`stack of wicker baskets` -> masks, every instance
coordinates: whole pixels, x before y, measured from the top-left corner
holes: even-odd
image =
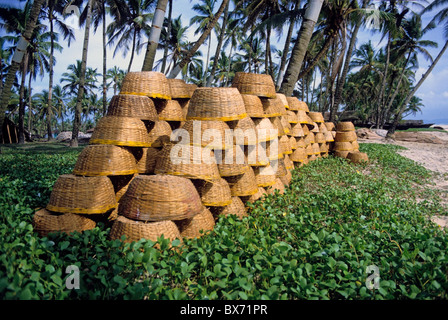
[[[353,162],[358,163],[363,161],[367,162],[368,158],[367,154],[359,151],[359,145],[357,139],[357,135],[354,126],[352,122],[339,122],[336,126],[336,132],[334,138],[334,144],[332,150],[335,156],[349,159]]]

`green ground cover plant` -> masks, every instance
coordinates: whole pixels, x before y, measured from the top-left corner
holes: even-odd
[[[354,165],[341,158],[328,157],[294,170],[292,182],[283,195],[274,194],[249,206],[249,217],[239,220],[235,216],[221,217],[212,232],[198,239],[175,241],[170,248],[167,239],[159,238],[157,249],[155,241],[143,240],[129,244],[108,240],[110,225],[100,222],[95,229],[70,235],[54,234],[41,238],[32,230],[32,216],[36,209],[46,205],[54,182],[60,174],[71,172],[81,149],[51,153],[4,148],[0,158],[0,298],[5,299],[166,299],[343,299],[365,300],[376,299],[448,299],[448,237],[445,231],[430,221],[430,216],[448,213],[439,201],[437,190],[425,187],[432,182],[433,174],[414,162],[397,154],[398,146],[361,143],[361,150],[368,153],[371,160],[369,164]],[[80,271],[80,289],[68,289],[66,267],[76,265]],[[368,289],[369,266],[376,266],[379,273],[379,288]]]

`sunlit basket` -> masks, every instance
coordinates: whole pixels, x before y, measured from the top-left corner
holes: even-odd
[[[153,174],[154,172],[156,160],[157,155],[160,150],[161,149],[151,147],[149,148],[142,148],[140,149],[141,155],[138,160],[137,163],[137,167],[138,173],[143,174]]]
[[[64,233],[69,234],[73,232],[81,232],[95,228],[97,222],[87,217],[82,215],[69,213],[53,213],[45,209],[41,209],[34,213],[32,222],[33,228],[39,235],[39,236],[44,237],[51,233],[56,233],[60,232]]]
[[[254,122],[251,117],[247,116],[239,120],[227,122],[229,126],[232,130],[233,138],[233,143],[237,145],[253,145],[257,143],[258,139],[256,127]]]
[[[179,220],[193,217],[201,211],[202,205],[200,197],[196,189],[191,180],[181,177],[166,175],[138,175],[131,182],[126,192],[121,199],[118,208],[118,214],[134,220],[151,221],[174,220]]]
[[[305,125],[311,130],[314,129],[315,131],[317,130],[313,128],[315,128],[316,124],[308,115],[307,113],[305,116],[307,120],[306,121]],[[318,127],[317,128],[318,130]]]
[[[231,196],[250,196],[256,193],[258,189],[256,178],[252,167],[249,167],[248,171],[241,175],[235,176],[223,177],[228,183],[231,190]]]
[[[353,151],[359,151],[359,145],[358,141],[353,141],[352,143]]]
[[[274,194],[277,192],[280,194],[284,194],[285,190],[285,186],[281,179],[279,178],[277,178],[275,182],[272,186],[265,188],[267,194]]]
[[[355,129],[354,124],[351,122],[345,121],[347,122],[339,122],[336,126],[336,131],[354,131]]]
[[[343,151],[335,150],[333,154],[334,156],[342,158],[347,158],[348,154],[353,151]]]
[[[224,150],[214,150],[214,153],[219,173],[221,177],[236,176],[243,174],[249,170],[248,162],[246,156],[244,152],[244,147],[236,144],[233,148]]]
[[[270,186],[274,184],[277,177],[276,175],[276,171],[270,163],[269,165],[262,167],[253,167],[254,173],[256,178],[256,182],[258,187],[266,187]]]
[[[334,140],[333,136],[331,132],[331,131],[326,131],[324,134],[325,138],[327,143],[335,141]]]
[[[300,102],[298,98],[296,97],[292,97],[286,97],[288,103],[289,109],[289,110],[294,111],[302,110],[301,109]]]
[[[190,99],[192,93],[189,87],[183,79],[173,79],[169,78],[167,79],[169,84],[171,96],[172,99]]]
[[[304,124],[301,124],[301,125],[303,132],[304,136],[307,136],[310,132],[309,127],[308,129],[308,125]]]
[[[314,133],[318,133],[319,131],[319,127],[317,123],[315,122],[312,123],[312,128],[310,125],[310,131]]]
[[[166,144],[170,142],[172,131],[170,124],[166,121],[162,120],[157,120],[159,121],[147,123],[146,125],[148,138],[151,146],[157,148],[162,147]]]
[[[294,162],[304,162],[307,158],[307,154],[305,148],[298,148],[294,150],[294,152],[288,157]]]
[[[89,141],[89,144],[109,144],[121,146],[142,147],[150,147],[151,144],[145,124],[142,120],[136,118],[128,117],[107,116],[100,118],[95,129]]]
[[[209,209],[205,207],[203,207],[202,211],[194,217],[175,222],[179,230],[182,237],[189,239],[198,238],[213,230],[215,225],[215,220],[213,215]]]
[[[163,73],[154,71],[142,71],[138,72],[128,72],[125,76],[122,83],[120,94],[138,95],[147,96],[151,98],[156,98],[168,100],[171,99],[171,96],[169,83],[166,77]]]
[[[355,163],[363,163],[363,162],[367,163],[369,160],[368,155],[365,153],[357,151],[353,151],[349,152],[346,158],[352,162]]]
[[[329,148],[327,144],[325,143],[321,143],[323,144],[319,144],[320,151],[321,155],[323,153],[327,153],[329,152]]]
[[[244,101],[241,95],[236,88],[226,87],[200,87],[195,90],[190,100],[186,120],[211,120],[232,121],[241,119],[247,116]]]
[[[296,137],[297,148],[306,148],[308,144],[305,140],[305,137],[298,137],[297,139]]]
[[[316,123],[324,123],[324,118],[322,113],[320,112],[309,112],[308,114],[311,119]]]
[[[294,151],[298,146],[296,137],[291,136],[290,138],[289,136],[290,146],[292,151]]]
[[[285,176],[278,178],[281,180],[285,187],[288,187],[290,184],[292,180],[292,172],[288,170],[287,174]],[[300,165],[302,164],[301,162]]]
[[[287,118],[287,114],[280,116],[280,121],[283,127],[285,134],[290,135],[292,127]]]
[[[260,119],[258,118],[254,118],[256,119],[253,119],[255,126],[257,137],[257,141],[260,142],[264,142],[276,139],[279,137],[278,130],[272,123],[268,118],[264,118]]]
[[[141,120],[145,120],[154,121],[158,119],[157,111],[153,102],[149,97],[145,96],[132,95],[124,94],[120,94],[112,96],[107,112],[106,116],[113,116],[132,117],[137,118]]]
[[[95,214],[102,214],[116,207],[117,204],[115,196],[114,188],[110,179],[106,176],[78,176],[71,174],[64,174],[59,176],[54,185],[46,209],[52,211],[62,213]]]
[[[292,153],[293,151],[291,146],[290,139],[289,137],[285,135],[279,138],[279,146],[282,154],[287,155]]]
[[[188,83],[186,84],[188,89],[190,93],[190,97],[192,96],[194,92],[194,91],[199,87],[195,84]]]
[[[132,152],[131,152],[126,148],[113,145],[88,145],[82,150],[77,159],[72,173],[76,175],[93,176],[126,175],[137,173],[138,169],[137,170],[136,160]]]
[[[177,100],[159,100],[155,102],[155,107],[157,111],[158,117],[159,120],[170,121],[185,121],[186,117],[182,108],[180,104]]]
[[[272,117],[270,118],[269,118],[275,129],[277,129],[278,133],[278,137],[283,136],[290,132],[290,128],[286,129],[285,128],[281,120],[281,117]],[[289,122],[288,125],[290,126]]]
[[[355,131],[337,131],[335,136],[334,141],[339,142],[352,142],[357,140],[357,135]]]
[[[326,126],[324,122],[320,123],[318,123],[319,131],[320,132],[324,133],[324,134],[328,132],[329,131]]]
[[[196,180],[195,179],[194,184],[201,198],[202,204],[205,206],[225,206],[231,204],[231,191],[228,183],[225,179],[221,178],[212,181]]]
[[[315,155],[313,146],[311,145],[313,144],[308,144],[305,149],[305,150],[309,159],[310,155],[311,156]]]
[[[353,146],[351,142],[337,142],[337,140],[334,144],[333,149],[335,151],[352,151],[354,150]]]
[[[204,121],[196,120],[188,120],[183,124],[182,129],[186,131],[179,130],[178,134],[181,139],[180,143],[190,143],[188,144],[214,149],[227,149],[233,147],[233,136],[228,124],[226,122],[218,120],[208,120]],[[173,141],[179,141],[175,136]],[[182,141],[185,137],[186,141]]]
[[[227,206],[215,207],[211,207],[209,208],[216,220],[221,216],[234,215],[239,218],[243,218],[243,217],[247,216],[247,209],[240,197],[234,196],[232,196],[232,203]]]
[[[302,110],[308,113],[309,112],[310,112],[309,108],[306,102],[302,101],[299,101],[299,110]]]
[[[247,161],[248,164],[253,167],[254,166],[264,166],[268,165],[270,160],[269,159],[267,151],[266,142],[261,142],[255,145],[250,145],[245,148],[244,151]]]
[[[133,175],[109,176],[109,177],[113,185],[116,199],[117,202],[119,202],[124,194],[127,190],[131,181],[139,174],[135,174]]]
[[[316,143],[315,138],[315,134],[313,132],[309,132],[309,134],[304,137],[304,140],[307,145],[310,144]]]
[[[286,167],[284,160],[284,158],[281,158],[270,162],[271,167],[275,170],[276,178],[286,175],[288,170]]]
[[[250,117],[257,117],[261,118],[265,116],[264,113],[263,105],[261,100],[259,96],[247,94],[243,94],[241,95],[244,101],[245,106],[247,115]]]
[[[286,115],[286,117],[288,121],[291,125],[299,123],[299,119],[298,119],[296,111],[287,110]]]
[[[289,154],[287,154],[284,156],[284,160],[285,168],[288,170],[293,170],[294,168],[294,163],[291,159]]]
[[[303,128],[301,124],[297,123],[295,124],[291,124],[291,130],[289,135],[293,137],[301,137],[305,136],[305,133]]]
[[[321,151],[320,152],[320,147],[318,143],[312,143],[313,153],[316,155],[320,155]]]
[[[258,187],[256,193],[250,196],[242,196],[240,197],[243,203],[253,203],[258,200],[262,200],[265,195],[267,195],[266,189],[262,187]]]
[[[267,98],[276,98],[275,86],[273,80],[271,76],[266,74],[249,73],[243,72],[236,72],[234,78],[232,82],[232,87],[237,88],[241,94],[249,94]]]
[[[277,91],[276,95],[282,102],[283,105],[285,109],[289,109],[289,104],[287,99],[285,95],[281,93],[278,93]]]
[[[209,149],[191,145],[183,144],[166,144],[158,154],[154,171],[157,174],[162,174],[175,175],[193,179],[214,180],[220,177],[213,151]]]
[[[322,144],[327,142],[327,141],[325,137],[324,133],[318,132],[314,134],[316,143]]]
[[[282,100],[276,97],[277,98],[260,98],[263,106],[264,113],[264,117],[270,117],[268,118],[277,117],[286,114],[286,109],[283,104]]]
[[[335,124],[332,122],[326,122],[324,123],[328,131],[335,131]]]
[[[178,239],[182,242],[182,237],[177,226],[173,221],[169,220],[153,222],[140,221],[129,219],[123,216],[119,216],[113,223],[109,236],[110,240],[122,239],[123,236],[125,236],[124,242],[130,243],[135,241],[136,242],[142,239],[150,240],[156,242],[160,238],[169,239],[171,243],[173,240]]]

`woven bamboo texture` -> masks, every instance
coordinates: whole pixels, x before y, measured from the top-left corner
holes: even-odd
[[[127,175],[137,173],[138,170],[135,157],[127,148],[113,145],[88,145],[82,150],[77,159],[72,173],[76,175],[92,176],[111,175]]]
[[[320,132],[316,132],[318,133],[315,133],[315,141],[320,144],[325,143],[326,143],[326,139],[324,133]]]
[[[275,129],[277,129],[278,133],[278,137],[283,136],[290,132],[290,128],[286,129],[285,128],[281,120],[281,117],[272,117],[270,118],[269,118]],[[291,125],[288,122],[289,126]]]
[[[267,98],[276,98],[275,86],[273,80],[271,76],[266,74],[261,74],[241,72],[236,72],[234,78],[232,82],[232,87],[237,88],[241,94],[249,94]]]
[[[294,152],[288,157],[294,162],[303,162],[306,158],[307,160],[307,154],[305,148],[298,148],[294,150]]]
[[[138,173],[143,174],[153,174],[155,169],[156,159],[157,155],[160,150],[161,149],[151,147],[149,148],[141,148],[141,152],[142,154],[138,161],[136,166],[137,166]]]
[[[236,176],[243,174],[249,170],[248,160],[247,159],[243,147],[239,145],[235,145],[232,149],[222,150],[215,150],[214,153],[219,173],[221,177]]]
[[[159,72],[151,71],[143,71],[139,72],[128,72],[125,76],[123,80],[121,89],[119,94],[138,95],[147,96],[151,98],[155,98],[168,100],[171,99],[170,87],[168,81],[166,77],[163,73]]]
[[[207,208],[203,206],[203,210],[197,215],[190,219],[186,219],[181,221],[176,221],[179,230],[182,237],[189,239],[198,238],[213,230],[215,225],[215,220],[211,211]]]
[[[270,165],[263,167],[255,167],[253,168],[256,181],[258,187],[265,187],[272,186],[275,182],[276,178],[276,170]]]
[[[299,120],[296,111],[288,110],[287,109],[286,116],[286,117],[288,121],[291,125],[299,123]]]
[[[291,124],[291,130],[289,135],[293,137],[301,137],[305,136],[305,133],[302,125],[298,123],[294,124]]]
[[[121,199],[118,208],[118,214],[134,220],[149,221],[176,220],[180,220],[192,217],[200,212],[202,205],[200,197],[196,189],[191,180],[181,177],[166,175],[138,175],[131,182],[126,192]]]
[[[343,158],[347,158],[348,154],[352,151],[345,151],[335,150],[333,154],[334,154],[334,156]]]
[[[286,114],[286,109],[281,99],[276,97],[277,98],[260,98],[263,106],[264,113],[264,117],[270,117],[268,118],[277,117]]]
[[[106,116],[113,116],[132,117],[137,118],[143,120],[155,121],[158,117],[153,101],[149,97],[143,96],[122,94],[118,94],[113,96],[109,104]]]
[[[309,112],[308,114],[311,119],[315,122],[319,124],[320,123],[324,123],[324,118],[322,113],[320,112]]]
[[[263,105],[261,100],[258,96],[254,95],[247,94],[243,94],[241,95],[244,101],[246,112],[249,117],[256,117],[261,118],[265,116],[264,113]]]
[[[162,237],[171,241],[178,239],[182,242],[182,237],[177,226],[174,222],[169,220],[153,222],[138,221],[127,218],[123,216],[119,216],[113,223],[109,236],[111,240],[121,239],[125,236],[124,242],[131,243],[135,241],[136,242],[142,239],[150,240],[155,242]]]
[[[284,156],[284,160],[285,168],[288,170],[293,170],[294,168],[294,164],[290,157],[290,155],[286,155]]]
[[[240,197],[234,196],[232,196],[232,202],[227,206],[215,207],[211,207],[209,208],[216,220],[219,216],[223,216],[234,215],[239,218],[242,218],[248,215],[247,213],[247,209],[244,204]]]
[[[278,93],[277,91],[276,95],[281,101],[285,109],[289,109],[289,104],[287,99],[285,95],[281,93]]]
[[[358,141],[354,141],[353,140],[352,145],[354,151],[359,151],[359,145]]]
[[[186,117],[182,108],[180,104],[177,100],[171,99],[173,100],[157,100],[155,103],[155,107],[157,111],[158,117],[159,120],[170,121],[185,121]]]
[[[352,151],[354,150],[353,146],[351,142],[335,142],[334,145],[333,150],[336,151]]]
[[[95,228],[96,222],[92,220],[85,216],[69,213],[64,213],[60,214],[51,212],[45,209],[41,209],[34,213],[32,222],[33,228],[39,235],[39,236],[44,237],[51,233],[55,233],[60,232],[64,233],[69,234],[73,232],[81,232]]]
[[[173,79],[169,78],[167,79],[169,84],[171,97],[173,99],[190,99],[192,93],[189,87],[183,79]]]
[[[151,147],[159,148],[170,142],[172,131],[170,124],[166,121],[162,120],[159,120],[155,122],[151,122],[146,124],[147,132],[148,139]]]
[[[228,183],[225,179],[221,178],[213,181],[195,180],[194,184],[200,196],[203,206],[228,206],[231,202],[231,191]]]
[[[290,138],[289,136],[290,146],[292,151],[294,151],[298,146],[297,140],[296,137],[291,136]]]
[[[355,129],[354,124],[351,122],[339,122],[336,126],[336,131],[354,131]]]
[[[142,120],[136,118],[128,117],[106,116],[99,120],[95,129],[89,142],[91,144],[110,144],[122,146],[141,147],[150,147],[151,143],[147,131],[145,124]]]
[[[249,167],[248,171],[242,175],[225,177],[224,178],[229,184],[231,191],[232,196],[249,196],[255,194],[258,190],[256,178],[252,167]]]
[[[257,190],[257,192],[250,196],[242,196],[240,197],[244,204],[245,203],[253,203],[258,200],[262,200],[265,195],[267,195],[266,189],[262,187],[258,187]]]
[[[301,108],[300,102],[297,97],[286,97],[288,103],[289,109],[289,110],[293,111],[297,111],[302,109]]]
[[[277,190],[279,194],[284,194],[285,190],[285,186],[280,178],[277,178],[274,184],[271,186],[265,189],[268,195],[269,194],[275,194]]]
[[[279,138],[279,145],[281,153],[285,155],[291,154],[293,152],[292,147],[290,142],[290,138],[287,136],[283,136]]]
[[[352,142],[357,140],[357,135],[355,131],[337,131],[335,136],[334,141],[339,142]]]
[[[253,145],[257,143],[258,137],[256,127],[254,122],[251,117],[247,116],[237,121],[228,122],[229,127],[233,130],[233,143],[239,145]]]
[[[275,139],[261,144],[261,146],[265,148],[267,157],[270,161],[275,160],[282,158],[284,156],[282,147],[279,139]]]
[[[281,177],[287,174],[288,169],[286,167],[285,163],[284,158],[283,158],[272,161],[271,162],[271,166],[274,168],[276,177]]]
[[[324,123],[328,131],[335,131],[335,124],[332,122],[326,122]]]
[[[256,166],[265,166],[269,164],[269,159],[267,153],[266,143],[264,142],[255,145],[251,145],[246,147],[244,150],[244,152],[246,156],[248,164],[253,167]]]
[[[221,87],[217,88],[213,87],[202,87],[195,90],[190,100],[186,120],[211,120],[232,121],[241,119],[247,116],[244,101],[241,95],[236,88],[226,87]]]
[[[292,172],[288,170],[287,175],[284,176],[279,178],[281,180],[285,187],[288,187],[290,185],[292,178]]]
[[[357,151],[352,151],[348,153],[347,158],[349,160],[354,163],[359,163],[368,162],[369,160],[368,155],[365,153]]]
[[[306,113],[306,112],[302,110],[298,110],[297,112],[296,110],[297,115],[298,123],[303,124],[309,124],[310,118]]]
[[[115,196],[114,188],[110,179],[105,176],[95,176],[91,177],[83,176],[77,176],[70,174],[64,174],[59,176],[54,185],[46,209],[56,212],[63,213],[98,214],[104,213],[116,207],[117,204]]]
[[[193,179],[213,180],[220,177],[213,151],[202,147],[183,144],[174,145],[170,144],[164,146],[157,156],[156,164],[154,172],[157,174],[165,174],[181,176]]]
[[[188,120],[183,124],[182,128],[189,135],[185,137],[189,139],[189,144],[198,146],[205,147],[212,149],[219,149],[219,150],[231,148],[233,147],[233,137],[230,129],[228,123],[230,122],[226,122],[218,120],[208,120],[204,121],[196,120]],[[185,133],[181,132],[182,136]]]
[[[122,197],[127,190],[131,181],[139,174],[134,174],[136,175],[131,175],[113,176],[109,176],[110,179],[113,185],[116,199],[118,203]]]
[[[280,117],[281,124],[282,123],[285,134],[290,135],[292,127],[287,118],[287,114],[283,115]]]
[[[301,126],[303,130],[304,136],[307,136],[310,132],[309,127],[308,129],[308,125],[304,124],[301,124]]]
[[[261,118],[263,119],[256,118],[254,119],[253,120],[255,125],[257,136],[257,141],[260,142],[264,142],[276,139],[279,137],[277,128],[275,128],[271,121],[267,118]]]

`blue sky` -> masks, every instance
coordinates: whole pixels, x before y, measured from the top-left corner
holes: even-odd
[[[445,53],[432,72],[424,83],[417,92],[416,95],[423,99],[424,106],[423,113],[419,113],[414,117],[408,117],[408,119],[422,119],[426,122],[435,122],[440,123],[440,119],[445,119],[444,123],[448,124],[448,53]],[[76,40],[69,48],[63,42],[64,50],[60,53],[56,53],[55,57],[57,61],[55,72],[55,81],[58,81],[62,73],[66,71],[68,65],[75,63],[77,59],[81,59],[84,30],[75,30]],[[89,51],[87,63],[89,67],[97,68],[98,72],[102,72],[102,49],[101,26],[95,35],[92,31],[89,46]],[[176,18],[180,15],[184,26],[189,26],[190,18],[195,14],[192,7],[196,0],[174,0],[175,4],[173,8],[173,17]],[[429,49],[434,59],[445,42],[443,35],[443,27],[439,26],[425,35],[427,39],[435,41],[439,44],[439,49]],[[116,66],[126,70],[129,62],[129,55],[124,58],[120,52],[113,58],[113,49],[108,49],[108,68]],[[364,31],[359,34],[358,46],[359,45],[370,40],[379,48],[385,45],[383,43],[378,43],[380,37],[368,31]],[[131,71],[140,71],[142,66],[145,53],[143,49],[140,53],[135,56]],[[38,92],[44,89],[48,89],[48,77],[42,79],[38,78],[33,86],[33,91]],[[422,57],[419,57],[419,69],[416,75],[416,82],[428,67],[431,64]],[[189,40],[193,41],[199,37],[193,34],[197,26],[191,26],[187,32]],[[431,18],[431,14],[423,15],[425,25]],[[281,38],[277,46],[280,50],[283,46],[284,38]],[[0,0],[0,4],[6,3],[17,2],[12,0]],[[205,58],[206,49],[204,45],[201,49]],[[212,41],[212,49],[216,42],[216,36]],[[156,59],[161,57],[162,52],[158,52]],[[285,26],[285,34],[287,26]]]

